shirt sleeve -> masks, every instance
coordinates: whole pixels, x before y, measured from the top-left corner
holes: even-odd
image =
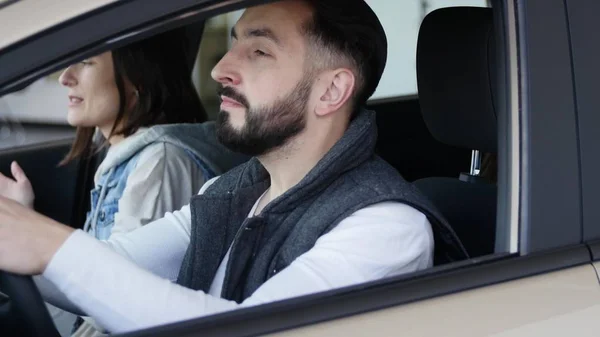
[[[181,263],[190,242],[191,230],[191,213],[189,204],[174,212],[167,212],[164,217],[129,233],[115,233],[106,241],[101,241],[115,252],[131,261],[140,267],[154,274],[174,282],[178,275]],[[206,189],[219,178],[215,177],[205,183],[197,194],[203,194]]]
[[[155,221],[141,228],[130,232],[113,235],[106,241],[97,241],[93,238],[94,244],[105,246],[109,249],[151,273],[167,280],[175,281],[178,275],[181,263],[190,241],[191,217],[189,204],[177,211],[166,213],[164,218]],[[43,274],[34,277],[34,281],[46,301],[67,311],[81,315],[86,315],[76,304],[77,300],[72,300]],[[215,177],[206,182],[197,194],[201,194],[219,178]],[[82,266],[93,268],[95,262],[84,258]],[[72,254],[85,256],[85,249],[74,248]],[[100,257],[100,265],[106,266]],[[93,254],[89,257],[102,256]],[[64,266],[68,271],[71,267]],[[92,238],[86,235],[86,239]],[[72,253],[62,253],[68,255]],[[74,261],[78,263],[82,261]]]
[[[126,186],[118,203],[118,211],[115,215],[114,224],[110,235],[126,233],[143,226],[154,220],[162,218],[166,213],[176,210],[189,203],[190,198],[195,194],[205,181],[202,171],[191,157],[180,148],[174,145],[166,143],[156,143],[143,150],[134,170],[128,176]]]
[[[77,306],[94,318],[101,325],[113,333],[135,330],[203,316],[241,307],[254,305],[341,287],[426,268],[432,265],[433,241],[431,226],[423,214],[404,204],[385,202],[359,210],[344,220],[330,232],[318,239],[314,247],[260,287],[253,295],[240,304],[186,288],[172,283],[173,277],[168,277],[154,269],[146,270],[132,262],[139,258],[124,259],[108,247],[79,231],[74,232],[54,256],[44,273],[45,277],[52,282]],[[161,259],[162,251],[153,252],[151,256]],[[181,263],[182,254],[171,262]],[[135,232],[153,228],[149,225]],[[152,257],[143,257],[151,264]]]

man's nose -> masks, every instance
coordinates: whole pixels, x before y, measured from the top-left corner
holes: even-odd
[[[229,50],[214,67],[211,72],[211,77],[216,81],[224,85],[238,85],[241,81],[240,69],[240,65],[235,63],[235,56]]]

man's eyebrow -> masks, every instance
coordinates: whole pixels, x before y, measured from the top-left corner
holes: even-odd
[[[248,38],[251,37],[262,37],[270,40],[276,44],[281,47],[282,46],[281,42],[273,32],[270,28],[259,28],[257,29],[249,29],[244,32],[244,37]],[[232,39],[237,39],[238,35],[234,27],[232,27],[230,34]]]

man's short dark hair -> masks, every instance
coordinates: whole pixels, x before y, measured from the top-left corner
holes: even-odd
[[[387,42],[384,30],[376,15],[364,0],[306,0],[311,6],[313,10],[313,16],[302,28],[313,48],[309,57],[318,57],[324,60],[326,67],[349,66],[355,70],[356,80],[353,103],[357,106],[363,105],[376,89],[384,69],[387,56]]]

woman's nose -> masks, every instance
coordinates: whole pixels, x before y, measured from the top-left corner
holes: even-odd
[[[76,85],[77,83],[75,76],[73,76],[71,67],[69,67],[63,71],[59,78],[59,83],[67,87],[72,87]]]

